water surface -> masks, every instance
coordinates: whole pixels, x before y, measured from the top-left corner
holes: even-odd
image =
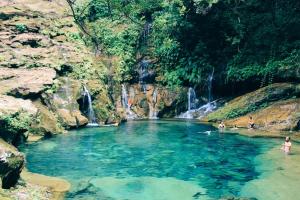
[[[243,196],[260,198],[252,187],[264,174],[266,166],[271,166],[274,160],[267,160],[263,163],[259,158],[279,145],[279,140],[267,139],[249,138],[237,135],[219,133],[216,129],[211,126],[188,121],[130,121],[118,127],[87,128],[74,131],[40,142],[25,145],[20,149],[27,154],[27,166],[30,171],[47,175],[61,177],[71,182],[72,190],[67,194],[66,199],[137,200],[170,200],[215,199],[226,196]]]

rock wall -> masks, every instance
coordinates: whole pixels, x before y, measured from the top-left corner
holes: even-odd
[[[128,115],[132,115],[136,118],[169,118],[174,117],[187,109],[187,100],[186,96],[187,92],[187,89],[181,88],[172,89],[153,84],[148,84],[143,87],[139,84],[134,84],[132,85],[126,85],[126,90],[127,100],[129,104],[130,108],[128,112],[128,110],[122,101],[122,92],[121,85],[117,93],[119,95],[115,97],[116,102],[115,102],[117,110],[124,118],[128,118]]]
[[[0,94],[0,123],[5,123],[7,127],[0,133],[8,142],[16,144],[17,139],[13,136],[8,120],[15,122],[14,132],[26,138],[28,134],[48,135],[63,133],[67,129],[86,125],[88,120],[81,111],[79,103],[82,93],[82,84],[88,80],[96,82],[104,88],[98,73],[104,66],[96,60],[91,50],[87,48],[81,38],[81,34],[70,13],[68,5],[66,1],[54,0],[1,0],[0,5]],[[95,89],[102,98],[97,98],[96,106],[111,103],[111,100],[107,98],[107,91]],[[30,119],[30,124],[26,124],[19,119],[20,113],[27,114]],[[102,121],[105,121],[102,115],[111,116],[109,109],[104,109],[103,114],[98,114]],[[28,111],[28,109],[34,110],[34,113]]]

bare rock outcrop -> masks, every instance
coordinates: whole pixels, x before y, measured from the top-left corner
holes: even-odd
[[[28,97],[35,96],[40,93],[44,91],[47,87],[52,85],[54,80],[56,76],[56,73],[54,69],[48,68],[25,69],[0,68],[0,94],[9,94],[13,96],[20,97]]]

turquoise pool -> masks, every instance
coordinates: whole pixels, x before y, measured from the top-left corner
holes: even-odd
[[[35,143],[25,145],[20,148],[26,155],[28,169],[33,172],[53,176],[61,177],[69,181],[72,185],[71,191],[66,195],[66,199],[132,200],[169,200],[216,199],[229,196],[243,196],[260,198],[249,184],[254,185],[253,181],[259,180],[262,176],[266,176],[267,168],[258,158],[280,145],[280,141],[272,139],[250,138],[237,135],[220,133],[214,127],[190,121],[158,121],[130,121],[117,127],[86,128],[74,131]],[[272,165],[274,160],[270,160],[265,163]],[[285,156],[279,151],[280,156]]]

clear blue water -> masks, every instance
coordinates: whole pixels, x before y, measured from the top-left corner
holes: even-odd
[[[255,157],[278,144],[275,140],[257,139],[244,137],[237,135],[220,133],[212,126],[186,121],[130,121],[117,127],[88,128],[72,131],[68,134],[58,136],[39,142],[25,145],[20,148],[26,155],[28,169],[33,172],[53,176],[61,177],[71,182],[73,189],[66,195],[66,199],[104,199],[129,200],[150,199],[157,200],[162,199],[167,200],[182,199],[216,199],[226,196],[238,196],[241,189],[246,182],[257,178],[259,174],[255,169],[254,161]],[[212,131],[209,135],[206,131]]]

